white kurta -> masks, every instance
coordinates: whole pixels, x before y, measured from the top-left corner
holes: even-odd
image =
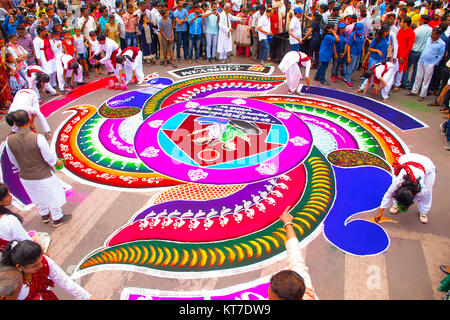
[[[27,67],[26,67],[24,71],[25,76],[28,84],[29,89],[31,89],[37,93],[38,97],[40,97],[40,93],[36,86],[37,82],[36,77],[37,73],[31,73],[31,74],[30,78],[28,75],[28,71],[30,68],[33,69],[39,70],[46,73],[44,69],[39,66],[35,65],[31,65]],[[56,90],[52,87],[50,83],[49,82],[44,84],[44,88],[52,94],[57,94]]]
[[[308,268],[305,263],[304,259],[301,254],[300,246],[299,242],[297,238],[292,238],[286,241],[287,258],[288,264],[288,269],[296,272],[303,278],[306,290],[303,298],[304,300],[309,299],[318,299],[314,291],[311,278],[308,272]]]
[[[54,51],[55,57],[56,74],[60,91],[64,90],[65,83],[63,75],[63,69],[61,61],[61,57],[63,56],[63,50],[62,43],[60,40],[56,40],[52,39],[50,41],[52,45],[55,49]],[[56,86],[56,80],[52,85],[52,86]]]
[[[56,62],[55,58],[48,60],[46,59],[43,48],[44,48],[44,40],[38,37],[36,37],[33,41],[34,50],[35,50],[36,59],[38,59],[41,61],[41,65],[43,69],[46,73],[50,75],[55,72],[57,71],[56,68]],[[55,55],[55,50],[54,46],[50,40],[50,44]]]
[[[31,119],[31,115],[36,115],[41,125],[44,132],[50,132],[50,128],[45,116],[41,113],[39,105],[39,98],[35,91],[31,89],[22,89],[17,92],[11,105],[9,109],[8,113],[19,110],[25,110],[28,114]],[[12,128],[12,132],[17,132],[18,128],[14,125]]]
[[[286,75],[286,80],[290,91],[296,91],[300,82],[302,75],[301,70],[299,64],[300,59],[303,59],[309,56],[304,53],[296,51],[291,51],[286,53],[279,65],[279,69]],[[311,66],[311,58],[306,61],[301,62],[302,66],[305,67],[305,77],[309,79],[309,74]]]
[[[31,238],[21,223],[18,218],[13,215],[9,214],[5,214],[0,217],[0,238],[6,241],[10,241],[14,240],[19,241],[28,240],[32,240]]]
[[[53,172],[52,176],[41,180],[27,180],[20,178],[20,180],[31,200],[37,207],[40,215],[48,214],[48,209],[50,209],[53,221],[59,220],[63,215],[60,209],[66,202],[65,192],[59,180]],[[50,148],[44,136],[39,134],[38,133],[37,143],[42,155],[44,159],[50,166],[54,166],[57,161],[57,156]],[[11,163],[17,168],[19,168],[18,163],[8,144],[8,137],[6,143],[6,150]]]
[[[63,70],[62,77],[63,81],[64,79],[64,70],[66,73],[66,78],[70,78],[72,75],[73,71],[74,70],[70,69],[69,62],[74,59],[73,57],[67,54],[65,54],[61,56],[61,65]],[[78,68],[77,71],[74,76],[74,80],[78,83],[83,83],[83,72],[82,68],[80,64],[78,64]]]
[[[427,157],[416,153],[408,153],[401,156],[398,160],[399,164],[403,164],[410,161],[420,163],[425,169],[425,173],[420,169],[410,165],[410,167],[416,179],[420,179],[419,183],[421,187],[421,191],[414,196],[414,202],[418,202],[418,208],[420,213],[424,215],[428,213],[431,208],[432,200],[432,189],[435,179],[435,170],[436,168],[432,161]],[[391,205],[395,191],[399,189],[404,180],[404,176],[408,174],[406,172],[403,168],[398,175],[393,177],[393,181],[383,198],[380,207],[383,208],[387,208]]]
[[[394,80],[395,73],[397,69],[395,65],[390,62],[385,63],[388,67],[388,68],[387,72],[383,75],[381,74],[384,72],[385,66],[383,65],[379,65],[379,66],[375,68],[375,77],[378,79],[384,78],[382,79],[386,82],[386,86],[381,90],[381,95],[383,99],[388,99],[390,90],[391,90]],[[373,80],[371,77],[370,82],[370,84],[368,79],[364,80],[360,88],[361,90],[365,90],[366,86],[369,85],[369,89],[373,84]]]
[[[139,52],[136,57],[134,61],[135,62],[132,62],[127,59],[125,59],[123,66],[119,65],[118,66],[118,70],[123,69],[126,76],[126,83],[128,84],[132,79],[133,71],[135,71],[135,73],[138,83],[139,84],[143,83],[144,79],[143,67],[142,62],[143,54],[141,50],[139,50]],[[127,51],[122,51],[121,55],[126,55],[132,58],[133,54],[134,53],[130,50],[125,50]]]
[[[49,274],[48,278],[54,281],[54,282],[68,293],[77,298],[81,300],[89,300],[92,295],[73,280],[62,270],[60,266],[55,263],[49,256],[45,256],[46,261],[47,260],[49,268]],[[29,292],[29,287],[24,283],[17,300],[24,300],[28,296]]]
[[[230,29],[232,28],[231,22],[236,21],[241,21],[241,19],[236,17],[231,14],[228,14],[224,11],[222,11],[219,16],[219,29],[217,45],[217,51],[222,58],[226,58],[226,54],[232,51],[232,37]]]
[[[99,47],[98,48],[94,53],[94,55],[100,54],[103,50],[105,54],[105,56],[99,61],[107,67],[108,72],[114,72],[116,75],[117,79],[121,80],[119,79],[120,75],[116,69],[113,65],[111,60],[111,56],[114,51],[117,50],[117,55],[119,55],[121,51],[118,44],[113,40],[109,38],[106,38],[104,44],[99,43]]]

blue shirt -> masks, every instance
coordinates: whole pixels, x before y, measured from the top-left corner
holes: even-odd
[[[381,16],[384,15],[385,9],[386,11],[387,6],[385,2],[383,2],[379,7],[380,11],[379,15]]]
[[[191,20],[193,19],[197,16],[194,11],[193,13],[189,14],[188,19],[189,27],[189,32],[190,34],[201,35],[202,33],[202,25],[204,24],[203,19],[204,18],[198,18],[192,21]],[[189,23],[189,20],[190,21],[192,22]]]
[[[382,55],[381,58],[377,52],[372,52],[369,57],[369,58],[374,60],[377,63],[385,59],[386,59],[388,46],[389,46],[389,36],[385,38],[382,38],[377,44],[374,37],[369,47],[372,48],[382,51]]]
[[[181,11],[177,9],[174,13],[174,18],[179,18],[177,19],[183,20],[188,16],[188,12],[184,7]],[[173,19],[175,24],[176,24],[175,29],[177,31],[187,31],[187,23],[183,23],[180,25],[177,24],[175,20],[176,19]]]
[[[346,42],[346,38],[345,33],[343,34],[338,34],[340,41],[335,44],[337,54],[338,53],[343,53],[345,49]]]
[[[206,19],[206,26],[205,33],[210,34],[218,34],[218,26],[217,22],[218,18],[215,14],[210,14]],[[207,13],[211,12],[211,10],[210,9]]]
[[[336,41],[336,39],[333,35],[329,34],[326,34],[323,39],[320,46],[319,55],[319,62],[330,62],[332,58],[334,51],[334,45]]]
[[[350,46],[350,55],[354,55],[352,56],[359,55],[357,56],[361,55],[363,47],[364,41],[364,36],[360,36],[355,32],[357,31],[353,31],[349,36],[347,41],[347,45]]]
[[[105,26],[107,22],[108,24],[108,17],[105,18],[102,14],[98,20],[98,22],[100,25],[102,32],[103,34],[105,31]]]
[[[9,35],[13,34],[17,34],[16,29],[16,28],[19,23],[23,23],[23,16],[21,15],[19,15],[12,25],[9,22],[9,15],[7,15],[3,23],[2,27],[6,34]]]
[[[425,66],[429,66],[433,65],[437,66],[444,55],[445,53],[445,42],[441,39],[436,40],[438,41],[432,41],[431,36],[427,41],[423,51],[421,55],[420,56],[419,63],[421,63]]]

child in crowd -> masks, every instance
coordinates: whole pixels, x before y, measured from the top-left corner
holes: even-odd
[[[11,91],[14,96],[16,92],[26,87],[26,83],[24,79],[23,80],[20,74],[20,69],[12,54],[10,52],[6,52],[5,57],[5,63],[9,77],[9,83],[11,90]]]
[[[96,37],[96,35],[95,31],[91,31],[89,34],[89,38],[90,37],[88,42],[89,54],[90,57],[93,56],[93,53],[96,52],[99,47],[99,43]],[[92,63],[96,74],[96,77],[103,74],[101,70],[101,64],[99,60],[101,59],[101,54],[97,54],[99,55],[94,55],[94,63]]]
[[[321,43],[319,53],[319,60],[320,64],[314,79],[318,81],[325,85],[330,85],[325,79],[326,71],[331,60],[333,56],[337,56],[335,47],[335,43],[340,42],[340,39],[335,32],[332,24],[327,24],[325,28],[326,32]]]
[[[337,57],[334,57],[333,61],[332,70],[332,75],[331,80],[334,82],[342,80],[339,74],[342,67],[342,75],[345,76],[347,71],[346,72],[347,66],[346,59],[345,54],[346,56],[346,40],[345,29],[346,25],[343,22],[338,24],[338,36],[340,41],[335,44],[335,46]]]
[[[162,50],[161,54],[163,58],[162,62],[163,61],[167,61],[167,66],[169,63],[168,56],[170,56],[172,63],[173,67],[177,67],[174,60],[173,47],[173,42],[174,36],[172,19],[169,18],[170,10],[166,9],[162,9],[161,14],[163,18],[159,22],[159,26],[160,32],[162,39]]]
[[[81,33],[81,31],[79,27],[75,28],[74,42],[77,54],[78,54],[78,60],[81,65],[82,65],[83,69],[83,76],[84,76],[88,79],[89,77],[87,61],[87,43],[86,45],[87,40]]]
[[[73,38],[69,35],[69,31],[67,30],[63,30],[62,32],[63,38],[62,43],[63,49],[63,53],[70,55],[70,56],[78,58],[78,54],[76,50]]]

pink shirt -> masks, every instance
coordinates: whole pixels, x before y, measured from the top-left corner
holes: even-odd
[[[134,15],[127,12],[122,16],[125,28],[125,32],[130,33],[135,33],[137,29],[138,21],[139,17],[136,15],[137,16],[132,16]]]

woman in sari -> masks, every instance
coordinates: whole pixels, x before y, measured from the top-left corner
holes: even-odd
[[[9,77],[7,71],[6,61],[5,58],[7,51],[4,38],[0,34],[0,114],[8,114],[9,105],[12,103],[13,97],[9,83]]]

